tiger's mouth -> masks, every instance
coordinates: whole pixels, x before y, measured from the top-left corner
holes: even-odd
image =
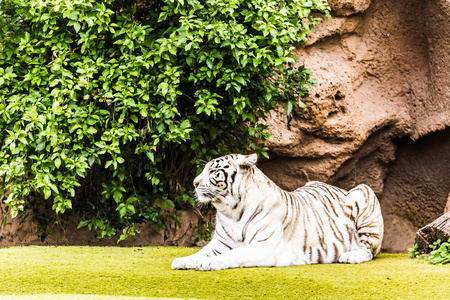
[[[218,194],[219,193],[210,192],[206,192],[201,195],[205,197],[206,197],[210,199],[212,200],[210,201],[214,201],[214,200]]]
[[[219,194],[220,195],[219,191],[209,190],[211,189],[206,189],[201,187],[197,187],[195,190],[197,200],[200,202],[205,204],[210,203],[217,203],[221,202],[218,198]]]

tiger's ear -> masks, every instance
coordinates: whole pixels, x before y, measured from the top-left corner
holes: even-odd
[[[251,167],[255,165],[257,161],[257,154],[253,153],[255,154],[252,154],[244,156],[245,155],[240,155],[238,160],[239,166],[244,167]]]

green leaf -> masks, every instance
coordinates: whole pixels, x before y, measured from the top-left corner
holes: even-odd
[[[19,137],[19,141],[24,144],[27,145],[28,143],[27,139],[26,138],[22,136],[23,137]]]
[[[167,83],[165,82],[163,82],[159,84],[158,88],[160,95],[164,96],[168,93],[168,89],[169,87]]]
[[[93,167],[91,166],[94,164],[96,157],[92,155],[88,157],[88,160],[89,166]]]
[[[126,215],[128,210],[127,209],[126,205],[122,203],[117,207],[116,211],[118,211],[120,215],[121,219],[122,218]]]
[[[76,22],[75,21],[73,25],[75,30],[77,33],[78,33],[81,27],[80,23]]]
[[[293,109],[293,105],[291,101],[288,101],[286,104],[285,111],[286,109],[286,114],[289,115],[291,115]]]
[[[127,204],[129,205],[126,205],[127,212],[128,210],[129,212],[134,214],[135,213],[135,209],[133,205],[131,204]]]
[[[51,196],[51,189],[50,189],[46,187],[43,189],[44,196],[46,200]]]
[[[82,228],[89,224],[91,221],[89,220],[83,220],[78,224],[77,229],[78,229]]]
[[[135,115],[131,115],[130,117],[134,123],[138,123],[138,117]]]
[[[244,78],[240,76],[238,76],[233,79],[235,80],[243,85],[246,85],[246,82]]]
[[[119,203],[121,201],[122,197],[122,192],[121,192],[118,190],[117,190],[113,193],[113,197],[116,203]]]
[[[42,142],[37,145],[35,150],[39,152],[40,151],[42,151],[45,147],[45,142]]]
[[[56,193],[54,194],[59,194],[59,191],[55,184],[49,183],[49,187]]]
[[[206,63],[209,68],[212,69],[213,69],[213,62],[209,59],[207,59]]]

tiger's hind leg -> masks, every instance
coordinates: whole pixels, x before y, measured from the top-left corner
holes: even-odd
[[[355,230],[351,234],[353,237],[352,245],[350,251],[343,253],[339,258],[339,262],[344,263],[359,263],[369,261],[380,252],[384,230],[383,217],[382,219],[381,209],[377,198],[373,191],[369,186],[362,184],[349,191],[348,198],[349,203],[354,203],[352,214],[355,221]]]

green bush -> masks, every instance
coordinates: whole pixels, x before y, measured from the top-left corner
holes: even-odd
[[[284,101],[288,115],[295,111],[313,82],[309,71],[303,67],[296,68],[295,46],[303,45],[307,34],[319,20],[310,14],[314,10],[328,13],[326,1],[211,0],[207,1],[187,0],[144,1],[116,0],[0,0],[0,178],[0,193],[5,194],[6,210],[13,216],[29,217],[38,224],[37,233],[45,239],[48,224],[57,223],[64,225],[65,218],[74,214],[82,218],[79,227],[87,226],[101,237],[112,236],[121,230],[121,239],[135,233],[134,223],[150,221],[162,230],[176,207],[193,205],[190,183],[202,161],[215,155],[250,150],[266,155],[267,149],[258,146],[271,136],[263,122],[278,101]]]

